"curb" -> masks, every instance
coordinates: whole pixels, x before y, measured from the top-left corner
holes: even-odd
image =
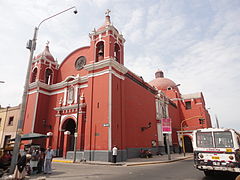
[[[67,163],[73,163],[73,161],[71,160],[63,160],[53,159],[52,162],[56,162]]]
[[[125,166],[125,163],[105,163],[91,162],[85,162],[81,164],[97,165],[104,165],[107,166],[105,165],[112,166]]]
[[[188,157],[187,157],[176,159],[164,161],[156,161],[142,162],[136,163],[126,164],[123,166],[138,166],[145,165],[158,164],[169,163],[183,160],[188,159],[193,157],[194,156],[190,156]]]
[[[164,161],[157,161],[141,162],[125,163],[106,163],[90,162],[76,162],[76,164],[83,164],[96,165],[100,165],[117,166],[138,166],[145,165],[158,164],[169,163],[183,160],[188,159],[193,157],[193,154],[192,156],[184,157],[176,159]],[[53,162],[68,163],[73,163],[73,161],[71,160],[63,160],[53,159]]]

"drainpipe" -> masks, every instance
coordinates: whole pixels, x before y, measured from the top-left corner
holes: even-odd
[[[90,147],[89,145],[90,149],[88,150],[90,150],[89,159],[91,162],[92,158],[91,152],[92,146],[92,128],[93,114],[93,91],[94,87],[93,89],[94,81],[94,61],[93,63],[93,70],[92,75],[93,73],[92,78],[92,82],[91,97],[91,110],[90,125]]]

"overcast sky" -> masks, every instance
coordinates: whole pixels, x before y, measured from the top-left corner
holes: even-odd
[[[239,107],[240,97],[240,0],[119,0],[36,0],[32,1],[26,0],[16,1],[0,0],[0,80],[6,83],[0,85],[0,103],[3,107],[18,105],[21,101],[29,54],[29,50],[25,48],[27,40],[32,38],[34,29],[44,18],[75,5],[80,13],[76,15],[69,11],[43,23],[40,28],[35,55],[43,51],[46,42],[50,41],[50,51],[59,63],[71,52],[80,47],[89,45],[88,33],[102,25],[105,17],[104,13],[107,8],[111,10],[111,19],[114,25],[123,35],[126,40],[125,47],[125,66],[148,82],[154,79],[154,73],[159,69],[163,70],[166,77],[181,85],[179,88],[182,94],[202,92],[205,98],[206,105],[212,117],[213,126],[215,126],[215,114],[217,115],[221,127],[240,129]]]

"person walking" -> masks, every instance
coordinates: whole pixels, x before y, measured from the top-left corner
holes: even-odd
[[[54,156],[54,153],[50,146],[49,146],[46,151],[45,153],[44,168],[44,174],[51,174],[52,172],[52,167],[51,169],[52,164],[52,160]]]
[[[112,150],[112,162],[115,163],[116,163],[117,159],[117,152],[118,150],[116,146],[114,146]]]

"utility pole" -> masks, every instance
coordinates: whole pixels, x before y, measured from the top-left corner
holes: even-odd
[[[170,134],[166,134],[166,140],[167,146],[168,160],[171,160],[170,148],[169,135]]]
[[[16,165],[20,146],[22,130],[26,107],[27,98],[28,86],[30,76],[32,60],[34,51],[36,46],[36,41],[38,28],[37,27],[34,29],[34,33],[32,41],[31,39],[30,51],[30,55],[28,65],[27,72],[25,80],[24,90],[22,98],[22,102],[20,110],[20,117],[18,123],[17,130],[16,134],[14,147],[13,152],[13,156],[11,161],[10,170],[10,174],[13,174]]]
[[[75,15],[77,12],[76,7],[74,6],[70,8],[69,8],[51,16],[42,20],[37,27],[34,28],[34,32],[33,39],[28,41],[27,48],[28,49],[30,50],[30,53],[28,65],[27,72],[25,80],[24,90],[22,98],[22,102],[20,110],[20,115],[18,123],[17,130],[16,134],[14,147],[13,152],[13,156],[11,161],[10,170],[10,174],[13,174],[15,167],[17,163],[18,156],[20,145],[24,119],[25,115],[26,108],[27,96],[29,84],[30,75],[32,62],[34,52],[36,48],[37,34],[40,26],[43,22],[63,13],[72,9],[75,9],[74,12]]]
[[[167,151],[168,156],[168,160],[171,160],[170,147],[169,136],[169,132],[165,134],[166,136],[165,135],[166,139]],[[163,116],[165,119],[167,116],[166,110],[168,108],[165,106],[167,106],[165,101],[164,101]]]

